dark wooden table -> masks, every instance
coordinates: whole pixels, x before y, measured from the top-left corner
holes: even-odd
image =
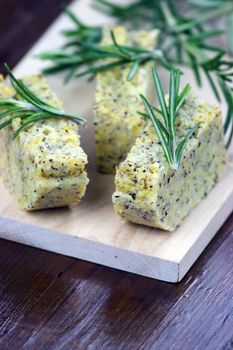
[[[176,285],[164,283],[111,269],[2,240],[0,242],[0,349],[37,349],[98,349],[132,349],[187,350],[220,349],[228,350],[233,348],[233,215],[232,215],[183,281]],[[60,11],[60,1],[50,0],[33,1],[29,0],[0,0],[0,62],[7,61],[12,67],[38,38]]]

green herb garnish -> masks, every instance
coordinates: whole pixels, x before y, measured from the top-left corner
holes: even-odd
[[[160,0],[137,0],[126,5],[120,5],[115,1],[114,3],[106,0],[93,0],[92,6],[97,10],[109,16],[117,19],[121,23],[128,22],[133,23],[133,26],[143,23],[151,23],[152,20],[159,19],[160,14],[156,13],[156,2]]]
[[[233,137],[233,75],[232,71],[233,59],[225,59],[227,52],[233,53],[233,0],[137,0],[125,5],[120,5],[109,0],[93,0],[93,6],[97,9],[116,19],[118,23],[122,23],[131,29],[143,28],[148,29],[156,28],[160,30],[156,50],[144,52],[150,60],[154,60],[160,63],[169,70],[178,65],[183,65],[191,68],[199,86],[203,84],[203,76],[205,76],[219,102],[224,99],[227,103],[228,109],[224,128],[224,132],[228,135],[227,146],[231,144]],[[78,77],[82,75],[88,75],[92,77],[97,73],[127,63],[132,63],[131,71],[128,78],[132,80],[139,66],[143,63],[137,51],[134,55],[132,46],[128,62],[120,47],[113,44],[106,48],[99,45],[102,35],[102,28],[83,25],[69,9],[67,12],[75,26],[66,39],[66,45],[60,50],[41,54],[39,58],[52,62],[52,66],[44,70],[44,73],[52,74],[62,71],[67,71],[66,81],[73,77]],[[224,50],[214,43],[209,43],[209,39],[216,40],[224,34],[228,37],[228,50]],[[114,62],[97,64],[102,60],[113,56],[108,56],[112,48],[115,52]],[[222,29],[213,29],[213,23],[221,18],[223,19]],[[85,66],[85,59],[88,67],[80,72],[81,67]],[[106,50],[100,58],[100,49]],[[227,73],[224,66],[227,60]],[[85,32],[85,44],[82,36]]]
[[[113,31],[111,31],[111,35],[112,43],[109,45],[101,46],[94,43],[80,41],[75,44],[80,48],[71,55],[71,54],[61,50],[52,52],[45,52],[38,55],[43,60],[50,60],[55,64],[51,67],[43,70],[44,74],[49,74],[65,70],[68,70],[68,74],[66,80],[71,78],[74,74],[76,77],[89,76],[91,80],[97,73],[127,64],[132,64],[128,76],[128,80],[132,80],[137,72],[139,67],[149,61],[153,61],[155,60],[161,63],[166,69],[171,69],[172,65],[167,61],[161,50],[157,49],[149,50],[142,48],[118,44]]]
[[[4,122],[0,123],[0,130],[7,126],[11,124],[15,119],[20,119],[22,123],[13,136],[13,140],[17,137],[21,131],[36,122],[49,119],[55,118],[63,119],[67,119],[77,123],[83,123],[86,121],[82,118],[66,114],[61,110],[54,107],[42,100],[37,96],[24,84],[22,80],[16,78],[6,63],[5,68],[9,76],[11,84],[17,95],[19,99],[16,98],[0,99],[0,120],[6,119]]]
[[[146,109],[146,114],[143,114],[150,119],[163,149],[166,158],[171,168],[177,170],[179,166],[185,146],[187,142],[196,130],[196,127],[189,130],[182,140],[178,143],[178,138],[176,132],[176,119],[178,113],[190,91],[190,86],[188,83],[181,92],[179,92],[180,80],[180,76],[181,72],[178,70],[172,70],[170,73],[170,79],[169,98],[168,107],[166,104],[164,95],[159,77],[155,68],[152,68],[152,72],[155,88],[160,105],[160,109],[153,107],[143,95],[140,96]]]
[[[94,6],[102,12],[116,18],[119,22],[136,29],[139,23],[149,23],[149,28],[157,28],[161,30],[159,37],[158,49],[162,51],[168,62],[172,65],[184,65],[191,68],[199,86],[202,86],[202,75],[205,75],[218,101],[221,102],[223,95],[228,107],[224,128],[224,132],[228,133],[227,148],[231,143],[233,135],[233,59],[225,59],[227,52],[215,44],[210,44],[206,41],[210,39],[215,39],[220,35],[226,34],[228,39],[229,52],[233,53],[233,38],[232,34],[233,26],[233,4],[232,0],[188,0],[184,1],[170,0],[139,0],[135,1],[129,5],[119,5],[106,0],[94,1]],[[224,19],[226,24],[224,28],[219,30],[214,29],[210,29],[209,24],[213,25],[213,21],[218,20],[220,16]],[[192,17],[188,16],[191,11]]]
[[[86,25],[77,18],[69,8],[65,6],[63,10],[70,19],[71,21],[74,25],[74,29],[66,30],[65,29],[62,33],[66,40],[64,47],[71,47],[76,46],[77,40],[79,41],[83,41],[91,43],[97,43],[101,41],[102,37],[102,28],[98,26],[88,26]]]

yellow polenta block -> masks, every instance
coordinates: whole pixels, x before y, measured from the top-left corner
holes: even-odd
[[[0,155],[1,174],[5,183],[13,195],[17,200],[22,209],[31,210],[58,207],[77,204],[85,194],[86,187],[89,181],[85,169],[87,162],[87,157],[80,145],[80,139],[78,133],[78,127],[76,123],[63,119],[54,119],[56,118],[37,122],[22,131],[16,139],[12,141],[12,136],[21,123],[20,119],[15,119],[13,123],[0,131],[0,136],[1,157]],[[40,76],[34,76],[23,79],[25,84],[39,97],[53,106],[57,108],[62,108],[62,103],[50,89],[44,77]],[[5,84],[5,82],[0,82],[0,98],[16,97],[13,89]]]
[[[145,225],[171,231],[175,229],[191,211],[210,191],[223,175],[227,162],[227,157],[224,145],[221,111],[218,105],[211,105],[199,99],[191,93],[178,113],[177,125],[178,143],[191,127],[197,126],[196,132],[189,140],[185,148],[178,171],[172,170],[168,164],[151,122],[145,129],[142,135],[138,137],[135,144],[129,153],[125,161],[120,164],[117,170],[115,178],[116,191],[113,195],[113,201],[115,209],[126,220]]]
[[[96,160],[98,169],[103,172],[108,173],[115,173],[115,166],[119,164],[125,157],[138,136],[142,132],[145,125],[145,120],[136,112],[142,110],[142,104],[139,95],[141,93],[149,97],[151,82],[151,71],[150,73],[151,62],[140,67],[136,75],[132,81],[127,81],[127,77],[132,64],[123,65],[97,74],[97,85],[95,99],[94,116],[96,143]],[[119,44],[138,46],[148,49],[153,49],[158,33],[157,29],[148,32],[144,30],[129,32],[123,27],[119,26],[112,29]],[[110,32],[108,28],[104,34],[102,45],[111,43]]]

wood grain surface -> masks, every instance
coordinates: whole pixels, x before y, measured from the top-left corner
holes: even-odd
[[[162,350],[179,349],[222,349],[227,350],[233,347],[233,217],[232,215],[204,253],[180,284],[174,285],[160,282],[58,255],[1,240],[0,249],[0,349],[37,349],[157,349]],[[37,2],[27,1],[1,0],[0,7],[0,61],[6,61],[13,65],[38,37],[49,24],[59,11],[59,1],[41,0]]]

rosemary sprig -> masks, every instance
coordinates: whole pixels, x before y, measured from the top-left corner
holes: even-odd
[[[146,109],[146,115],[151,121],[163,149],[166,158],[171,168],[177,170],[181,161],[184,149],[187,142],[192,136],[196,129],[195,127],[189,130],[178,144],[178,138],[176,132],[176,118],[178,113],[190,91],[190,86],[188,83],[179,93],[180,79],[180,70],[172,70],[170,73],[170,81],[169,96],[168,107],[166,104],[164,95],[159,77],[155,68],[153,66],[152,72],[155,88],[161,109],[154,108],[142,94],[141,97],[143,103]],[[160,117],[156,116],[159,114]]]
[[[164,54],[168,62],[173,65],[181,64],[188,66],[192,69],[198,84],[202,86],[202,72],[205,75],[215,95],[219,102],[224,98],[227,103],[228,107],[224,130],[229,136],[227,142],[228,147],[233,139],[233,93],[232,89],[233,79],[231,68],[232,68],[233,59],[227,61],[227,69],[222,67],[226,61],[224,55],[227,52],[215,45],[207,43],[206,40],[215,38],[225,33],[225,29],[216,30],[210,28],[211,23],[220,17],[225,18],[227,36],[228,34],[229,51],[233,53],[233,38],[232,34],[233,26],[233,4],[232,0],[188,0],[184,1],[174,0],[161,0],[147,1],[139,0],[131,3],[134,13],[132,20],[130,15],[126,20],[123,14],[125,9],[126,13],[129,5],[117,5],[107,0],[101,1],[100,6],[103,1],[102,10],[116,18],[120,22],[124,21],[128,25],[135,27],[135,21],[140,19],[140,13],[147,17],[147,23],[149,22],[152,28],[155,27],[161,30],[158,47]],[[186,14],[195,9],[201,10],[191,17]]]
[[[153,61],[155,60],[161,63],[166,69],[171,69],[172,65],[167,61],[162,51],[158,49],[149,50],[137,47],[118,44],[113,31],[111,31],[111,35],[112,43],[109,45],[102,46],[92,43],[84,42],[80,41],[75,44],[80,48],[71,54],[69,53],[60,51],[50,52],[46,52],[39,54],[39,58],[43,60],[50,60],[55,64],[51,67],[47,68],[42,71],[46,74],[49,74],[65,70],[68,70],[68,75],[69,79],[73,74],[77,77],[84,76],[89,76],[91,80],[99,72],[127,64],[131,64],[128,76],[128,80],[132,80],[137,72],[139,67],[149,61]]]
[[[233,7],[232,0],[185,0],[187,1],[179,0],[136,0],[128,4],[122,5],[110,0],[93,0],[93,7],[109,16],[116,18],[119,23],[127,23],[127,25],[134,27],[139,22],[145,24],[145,19],[152,29],[154,27],[167,31],[167,23],[166,25],[167,16],[162,8],[164,5],[169,7],[176,16],[179,23],[179,28],[175,27],[174,31],[184,32],[192,28],[200,26],[202,24],[208,24],[222,16],[227,16],[233,12]],[[191,17],[187,17],[183,12],[188,13],[194,10],[201,6],[202,12],[197,12]],[[203,8],[208,9],[208,11],[203,12]],[[172,21],[172,18],[168,19]]]
[[[51,51],[40,53],[37,57],[43,60],[49,61],[53,62],[51,66],[43,70],[43,74],[54,74],[63,71],[67,72],[64,79],[64,83],[68,83],[75,75],[78,69],[78,66],[80,62],[80,56],[78,59],[79,52],[86,50],[82,47],[82,43],[89,44],[97,44],[101,41],[103,32],[102,27],[98,26],[88,26],[78,19],[75,15],[67,6],[63,6],[63,11],[69,18],[74,27],[71,29],[63,30],[61,33],[64,39],[64,45],[59,49]]]
[[[16,98],[0,99],[0,121],[5,120],[0,123],[0,130],[7,126],[11,124],[15,119],[21,119],[21,124],[14,134],[13,139],[17,137],[22,130],[28,127],[32,124],[36,122],[53,118],[66,119],[70,120],[77,123],[84,123],[85,121],[83,118],[70,115],[65,113],[61,110],[54,107],[42,100],[37,96],[24,84],[22,80],[16,78],[6,63],[4,66],[9,76],[11,84],[17,95],[19,99]]]
[[[229,50],[233,49],[233,4],[232,0],[136,0],[128,5],[120,5],[110,0],[93,0],[94,6],[101,11],[115,18],[120,22],[131,28],[138,28],[139,23],[148,28],[160,28],[160,33],[156,50],[145,50],[139,54],[140,48],[124,47],[117,45],[116,40],[108,47],[100,47],[99,43],[102,35],[102,27],[95,27],[100,34],[93,40],[94,27],[88,27],[82,24],[70,11],[66,11],[76,26],[72,34],[72,40],[67,39],[65,47],[58,51],[42,53],[39,57],[53,63],[50,67],[44,70],[44,73],[51,74],[63,71],[68,72],[65,78],[66,82],[73,77],[87,75],[92,78],[99,72],[131,62],[131,68],[128,80],[133,79],[139,66],[149,60],[156,60],[169,70],[178,64],[187,66],[191,68],[198,84],[202,85],[203,75],[205,75],[217,99],[221,102],[223,96],[228,105],[228,109],[224,131],[229,135],[227,145],[229,145],[233,137],[233,93],[232,88],[233,78],[229,69],[224,74],[220,65],[210,65],[205,63],[217,61],[221,55],[221,61],[226,61],[223,54],[227,52],[214,44],[209,44],[208,39],[217,39],[217,36],[225,34],[225,28],[219,30],[211,29],[212,22],[219,19],[219,17],[225,18],[227,34],[228,34]],[[80,30],[83,26],[86,35],[84,43]],[[112,58],[107,62],[105,58]],[[144,54],[147,60],[143,61]],[[203,8],[208,10],[203,12]]]
[[[102,37],[102,28],[99,26],[88,26],[79,20],[69,8],[65,6],[63,9],[64,13],[68,16],[72,23],[73,23],[74,27],[73,29],[65,30],[62,33],[64,36],[66,40],[64,47],[69,47],[76,46],[76,42],[79,41],[89,42],[93,43],[97,43],[101,41]]]
[[[209,73],[214,72],[221,90],[227,105],[227,113],[224,125],[224,131],[225,133],[229,132],[229,134],[226,147],[229,147],[233,138],[233,78],[233,60],[229,60],[225,59],[225,53],[223,52],[218,53],[212,58],[201,63],[201,65],[208,75]]]
[[[225,7],[225,8],[230,10],[227,13],[226,11],[225,24],[229,51],[232,55],[233,53],[233,38],[232,34],[233,30],[233,19],[232,4],[232,0],[188,0],[189,3],[202,11],[204,10],[211,11],[213,10],[211,9],[220,10]]]

